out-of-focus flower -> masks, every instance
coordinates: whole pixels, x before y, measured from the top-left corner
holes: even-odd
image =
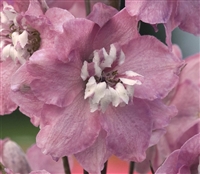
[[[16,11],[14,7],[16,6],[9,5],[5,0],[1,4],[1,27],[0,34],[1,38],[0,45],[0,51],[1,55],[0,60],[0,72],[1,70],[0,79],[0,115],[8,114],[15,110],[17,106],[11,99],[10,94],[10,84],[12,76],[22,64],[24,64],[30,57],[33,53],[39,49],[52,46],[54,41],[53,40],[57,32],[61,32],[62,28],[61,26],[64,21],[74,18],[68,11],[62,9],[54,8],[47,10],[45,14],[44,14],[40,5],[38,1],[30,1],[28,9],[24,7],[23,11]],[[22,1],[17,1],[17,4],[21,2]],[[23,5],[20,9],[22,10]]]
[[[182,174],[186,174],[192,173],[190,174],[195,174],[200,172],[200,141],[199,143],[200,138],[200,134],[197,134],[186,141],[180,149],[176,150],[169,155],[165,161],[158,169],[156,172],[156,174],[168,174],[168,173],[172,174],[176,174],[178,173]]]
[[[5,140],[0,140],[0,146],[1,150],[0,153],[0,160],[1,164],[5,167],[4,170],[5,171],[9,174],[18,174],[16,173],[23,174],[29,174],[27,173],[36,174],[45,174],[52,173],[50,174],[64,173],[64,170],[62,160],[57,161],[54,161],[50,155],[46,155],[42,154],[40,149],[35,145],[29,148],[26,155],[25,154],[19,146],[19,145],[12,141],[8,139],[3,139]],[[70,164],[72,167],[72,161],[70,157]]]
[[[200,69],[200,54],[196,54],[185,59],[186,65],[181,72],[180,79],[178,84],[164,100],[167,105],[174,105],[178,109],[178,113],[171,121],[168,127],[167,126],[167,131],[165,135],[161,138],[159,142],[156,146],[151,148],[148,153],[148,158],[142,163],[138,165],[138,171],[143,172],[148,169],[149,171],[149,160],[151,160],[153,168],[156,170],[162,163],[170,153],[177,149],[181,148],[182,145],[190,138],[200,132],[200,116],[199,118],[200,110],[200,101],[199,103],[200,95],[200,80],[199,75]],[[173,51],[177,57],[181,58],[181,54],[177,46],[173,46]]]
[[[0,154],[1,160],[0,162],[7,168],[12,170],[13,172],[22,174],[26,174],[30,172],[31,170],[31,169],[27,161],[24,153],[20,147],[14,142],[8,139],[4,139],[6,140],[0,140],[1,153]]]
[[[138,20],[142,20],[144,22],[152,24],[157,24],[162,23],[165,25],[167,37],[166,42],[171,45],[171,32],[174,28],[178,27],[183,30],[187,32],[189,32],[193,34],[198,35],[200,34],[200,29],[199,16],[197,12],[200,11],[200,1],[198,0],[192,0],[188,1],[188,0],[184,1],[180,0],[164,0],[160,1],[148,0],[139,0],[141,1],[133,0],[126,0],[126,7],[130,14],[132,15],[136,15],[138,18]]]
[[[28,83],[22,83],[15,91],[16,97],[26,97],[26,92],[22,94],[23,86],[26,85],[37,100],[44,103],[40,123],[41,130],[37,136],[37,144],[45,154],[50,154],[56,158],[73,154],[84,168],[89,172],[94,173],[99,173],[102,169],[104,163],[112,153],[121,159],[137,161],[142,161],[145,157],[145,152],[148,147],[158,142],[161,135],[165,132],[164,128],[168,125],[169,119],[176,114],[175,108],[165,106],[161,101],[176,84],[178,80],[178,75],[183,63],[170,52],[166,46],[153,37],[143,36],[139,36],[137,30],[137,22],[134,17],[129,16],[125,9],[114,16],[100,28],[93,22],[86,19],[76,19],[66,22],[63,26],[63,32],[55,40],[55,51],[41,50],[37,51],[24,66],[19,69],[18,73],[15,77],[16,81],[13,85],[20,83],[20,71],[26,71],[27,79],[32,78],[33,80]],[[20,102],[25,110],[27,103]]]

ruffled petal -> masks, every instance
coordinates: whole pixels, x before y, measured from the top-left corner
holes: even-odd
[[[17,104],[15,104],[12,100],[13,96],[11,95],[10,94],[11,90],[10,89],[11,83],[11,79],[13,74],[20,66],[20,65],[11,60],[7,59],[6,61],[0,62],[0,115],[10,114],[11,113],[17,108]]]
[[[160,42],[155,38],[150,36],[142,36],[132,40],[127,44],[122,47],[123,52],[124,51],[126,58],[125,62],[118,68],[118,72],[121,74],[125,73],[125,71],[130,70],[135,72],[143,76],[144,80],[141,85],[135,86],[134,96],[140,98],[146,99],[153,100],[157,98],[163,98],[174,88],[178,81],[178,75],[184,63],[178,58],[173,55],[165,45]]]
[[[32,75],[31,77],[27,70],[27,64],[25,64],[21,66],[15,74],[13,74],[11,81],[11,88],[12,90],[10,95],[11,95],[13,100],[19,107],[19,109],[22,113],[31,118],[31,121],[33,125],[38,126],[40,122],[41,111],[44,103],[40,101],[36,98],[32,92],[30,87],[30,83],[33,79]]]
[[[173,174],[177,174],[177,163],[178,157],[180,150],[177,150],[173,152],[162,165],[156,172],[155,174],[162,174],[166,173],[166,174],[168,173]]]
[[[185,0],[187,1],[178,0],[177,8],[177,12],[175,18],[176,21],[180,22],[179,28],[187,32],[189,32],[193,34],[198,35],[200,34],[200,22],[196,22],[200,20],[199,19],[198,11],[200,11],[200,1],[196,0]]]
[[[153,123],[149,112],[148,107],[142,100],[134,98],[133,104],[127,105],[123,107],[109,107],[106,111],[102,116],[102,126],[107,132],[107,146],[110,151],[115,155],[121,159],[132,161],[140,162],[145,159],[145,152],[148,147],[151,134],[152,125]]]
[[[104,164],[108,159],[111,155],[111,154],[108,150],[106,146],[106,132],[103,130],[102,129],[99,135],[94,144],[85,150],[79,153],[75,154],[75,156],[78,161],[85,170],[92,174],[100,174],[104,167]]]
[[[56,55],[50,50],[40,50],[34,54],[31,58],[27,66],[29,71],[30,75],[34,77],[34,80],[30,84],[31,90],[38,99],[48,104],[53,104],[61,107],[66,106],[71,103],[76,96],[82,89],[84,84],[81,78],[81,67],[82,65],[79,59],[74,57],[74,59],[67,63],[64,63],[58,60]]]
[[[54,27],[55,30],[62,31],[63,29],[62,24],[67,21],[71,19],[74,19],[74,17],[71,13],[66,10],[60,9],[55,7],[53,8],[48,9],[46,13],[45,14],[45,15],[50,21]]]
[[[131,17],[126,10],[127,9],[123,9],[115,15],[100,29],[95,38],[94,43],[94,49],[109,48],[110,45],[116,42],[117,42],[122,45],[126,43],[132,39],[138,37],[139,35],[137,25],[138,22],[135,17]]]
[[[127,0],[125,5],[127,10],[132,16],[136,15],[138,19],[138,20],[142,20],[144,22],[152,24],[162,23],[166,23],[169,19],[171,15],[173,8],[174,4],[175,6],[177,0],[172,1],[170,0],[154,1],[156,0],[139,0],[141,1],[133,0]]]
[[[91,12],[87,17],[87,19],[91,20],[96,23],[101,27],[113,16],[118,12],[116,9],[110,6],[108,6],[102,3],[95,3]]]
[[[67,62],[74,56],[69,54],[74,51],[78,51],[80,53],[82,60],[89,59],[90,54],[94,51],[92,47],[94,38],[99,28],[99,26],[93,22],[89,20],[81,18],[78,18],[73,20],[73,19],[68,21],[64,23],[63,28],[64,28],[64,32],[57,37],[55,41],[55,48],[58,53],[59,53],[59,57],[58,58],[64,62]]]
[[[63,163],[62,160],[56,161],[54,161],[50,155],[46,155],[42,154],[41,150],[35,145],[32,145],[27,151],[26,156],[27,154],[27,159],[32,170],[40,170],[44,169],[51,173],[51,174],[64,173]]]
[[[56,106],[50,105],[46,105],[43,110],[43,116],[42,118],[43,124],[39,133],[36,138],[38,147],[42,149],[43,153],[52,155],[53,157],[58,158],[63,156],[67,156],[73,154],[83,151],[94,143],[99,134],[100,128],[99,118],[97,112],[90,113],[90,108],[88,100],[84,100],[83,91],[74,99],[73,103],[64,108],[60,108]]]

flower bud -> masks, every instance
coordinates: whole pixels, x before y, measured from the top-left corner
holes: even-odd
[[[8,140],[3,144],[2,153],[2,161],[6,168],[13,170],[13,172],[22,174],[26,174],[30,172],[31,170],[29,165],[27,161],[24,153],[20,147],[14,142],[10,140]]]

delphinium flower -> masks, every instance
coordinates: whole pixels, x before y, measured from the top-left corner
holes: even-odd
[[[50,47],[53,43],[53,39],[57,32],[61,32],[62,28],[60,27],[63,22],[71,18],[74,18],[68,11],[56,8],[52,8],[46,11],[46,13],[43,12],[39,2],[31,0],[29,4],[29,1],[16,1],[12,2],[13,6],[9,4],[5,1],[1,1],[1,27],[0,34],[1,38],[0,45],[0,51],[1,55],[0,60],[0,88],[0,115],[8,114],[15,110],[17,106],[12,100],[10,94],[10,83],[12,75],[24,63],[29,60],[30,56],[34,54],[38,49],[42,49],[46,47]],[[22,4],[23,2],[24,6],[17,6]]]
[[[64,170],[62,161],[60,159],[57,163],[52,159],[50,155],[46,155],[42,154],[39,148],[35,145],[33,145],[28,149],[27,154],[25,154],[18,144],[11,140],[7,138],[8,139],[0,140],[0,150],[1,148],[0,155],[0,173],[3,172],[2,170],[6,171],[9,174],[16,173],[14,174],[20,173],[18,174],[39,173],[45,174],[52,173],[50,174],[64,173]],[[72,165],[72,161],[70,158],[70,165]]]
[[[174,105],[178,109],[178,113],[171,121],[168,127],[167,126],[167,131],[165,135],[161,138],[157,145],[148,150],[148,158],[142,163],[137,166],[139,172],[143,173],[149,169],[149,160],[152,164],[152,168],[153,167],[155,171],[163,162],[169,154],[175,150],[180,149],[183,144],[190,138],[200,132],[200,120],[199,116],[200,110],[199,100],[200,88],[199,74],[200,60],[200,54],[198,53],[185,59],[186,65],[183,69],[180,75],[179,83],[169,94],[164,100],[167,105]],[[180,50],[175,44],[172,49],[174,53],[177,57],[182,58]]]
[[[195,174],[200,173],[200,144],[199,142],[200,138],[200,134],[197,134],[186,141],[181,148],[176,150],[171,153],[162,165],[158,169],[155,173],[158,174],[169,174],[167,173],[174,174],[178,174],[176,173],[183,174],[190,174],[188,173]]]
[[[166,36],[167,34],[166,42],[171,45],[171,31],[177,27],[187,32],[189,32],[195,35],[199,35],[200,33],[200,27],[198,11],[200,11],[200,1],[198,0],[185,1],[179,0],[164,0],[160,1],[148,0],[139,0],[141,1],[133,0],[127,0],[125,1],[127,10],[128,10],[131,15],[136,15],[138,16],[138,20],[142,20],[144,22],[152,24],[156,24],[163,23],[166,29]]]
[[[52,155],[55,159],[73,154],[84,168],[89,172],[94,173],[98,173],[102,170],[104,162],[113,154],[122,159],[130,161],[141,161],[145,159],[145,152],[148,147],[158,142],[161,135],[165,132],[164,128],[168,125],[169,119],[177,113],[174,107],[169,107],[160,102],[176,84],[178,80],[178,75],[183,64],[183,62],[172,54],[167,47],[155,38],[150,36],[139,36],[137,29],[137,22],[134,17],[129,16],[125,9],[115,15],[100,28],[97,24],[86,19],[72,19],[63,24],[63,33],[57,36],[54,43],[54,48],[47,50],[43,49],[36,52],[27,63],[22,66],[16,74],[12,87],[15,98],[26,98],[26,93],[30,93],[40,102],[44,103],[40,117],[40,131],[37,137],[37,145],[42,149],[43,153]],[[30,106],[25,102],[17,102],[25,110]],[[23,81],[20,74],[26,72],[25,80]],[[28,90],[24,90],[24,86],[28,87]]]

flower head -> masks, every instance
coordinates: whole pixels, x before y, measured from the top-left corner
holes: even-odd
[[[158,142],[161,135],[165,132],[164,127],[166,127],[170,118],[176,114],[176,110],[172,107],[168,107],[162,103],[160,99],[166,96],[170,90],[174,87],[178,79],[178,75],[183,63],[170,52],[167,47],[153,37],[143,36],[139,36],[137,29],[137,22],[134,17],[129,16],[126,10],[122,10],[105,23],[101,28],[93,22],[86,19],[73,19],[66,22],[63,26],[63,32],[55,38],[55,51],[40,50],[30,57],[30,61],[21,67],[18,72],[20,75],[20,70],[26,70],[29,81],[20,85],[14,92],[16,97],[26,98],[26,93],[31,93],[34,98],[43,103],[40,118],[40,126],[41,130],[37,136],[37,145],[42,149],[43,153],[50,154],[56,158],[73,154],[90,173],[100,172],[104,163],[108,158],[112,154],[126,160],[142,161],[145,157],[145,152],[148,147]],[[22,91],[25,84],[30,89],[23,94]],[[21,102],[21,106],[26,110],[27,103]],[[95,164],[91,166],[89,160]],[[88,158],[83,159],[83,157],[88,156]]]
[[[61,26],[63,22],[69,19],[74,18],[68,11],[62,9],[54,8],[49,9],[44,13],[40,4],[38,1],[30,1],[28,8],[23,8],[24,11],[18,11],[17,8],[21,1],[15,2],[13,6],[8,4],[5,0],[1,4],[1,26],[0,35],[1,39],[0,44],[0,54],[1,52],[0,63],[1,76],[0,85],[0,114],[2,115],[10,113],[18,107],[13,101],[10,95],[10,84],[12,76],[17,70],[20,66],[29,60],[29,59],[37,50],[52,46],[54,41],[53,40],[56,34],[57,33],[63,31]]]
[[[178,173],[182,174],[189,173],[193,174],[194,173],[199,173],[200,171],[200,151],[199,144],[200,134],[197,134],[186,141],[180,149],[176,150],[170,154],[163,164],[160,166],[156,172],[156,174],[165,173],[169,173],[174,174]]]

